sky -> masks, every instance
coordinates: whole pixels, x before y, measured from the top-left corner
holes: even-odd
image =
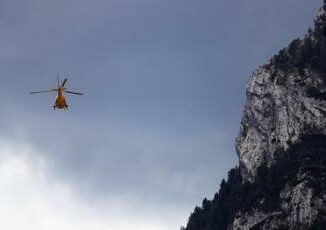
[[[267,62],[270,57],[298,37],[302,37],[313,24],[313,19],[322,1],[288,0],[98,0],[91,1],[78,0],[0,0],[0,192],[0,229],[22,229],[41,230],[62,229],[165,230],[179,229],[181,225],[185,225],[192,210],[206,197],[211,199],[217,191],[221,180],[227,176],[227,172],[238,163],[234,144],[240,125],[242,110],[245,100],[245,85],[254,69]],[[57,72],[63,78],[68,77],[67,87],[72,90],[84,92],[84,96],[68,95],[69,111],[53,111],[54,94],[29,95],[30,91],[44,90],[55,87]]]

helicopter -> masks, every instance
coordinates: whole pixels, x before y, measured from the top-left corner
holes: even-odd
[[[34,94],[50,92],[56,92],[57,94],[53,108],[54,110],[59,109],[67,110],[68,109],[68,105],[65,98],[64,93],[64,92],[70,94],[79,95],[83,95],[83,93],[70,91],[65,88],[66,82],[67,84],[68,79],[66,78],[61,82],[60,83],[59,76],[58,74],[57,79],[57,88],[48,90],[40,91],[36,91],[30,92],[30,94]]]

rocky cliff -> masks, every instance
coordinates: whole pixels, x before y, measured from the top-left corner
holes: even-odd
[[[236,148],[239,159],[239,167],[231,170],[227,181],[222,181],[220,189],[212,201],[204,200],[201,208],[197,207],[189,219],[186,230],[243,229],[326,229],[326,63],[326,1],[316,16],[314,30],[309,29],[307,35],[302,39],[296,39],[286,48],[282,50],[267,63],[256,70],[248,81],[246,93],[247,97],[242,120],[240,132],[236,140]]]

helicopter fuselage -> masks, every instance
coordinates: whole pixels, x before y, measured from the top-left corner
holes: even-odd
[[[54,109],[59,108],[57,109],[62,109],[66,110],[68,107],[67,102],[66,104],[66,100],[63,94],[63,90],[59,88],[57,90],[57,95],[55,101],[55,105],[53,107]]]

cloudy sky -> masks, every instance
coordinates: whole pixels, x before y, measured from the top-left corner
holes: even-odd
[[[233,142],[238,132],[245,95],[245,84],[252,71],[296,37],[301,37],[313,23],[313,17],[322,1],[291,0],[90,0],[0,0],[0,187],[0,229],[18,230],[22,229],[39,230],[109,229],[118,230],[172,230],[186,224],[187,218],[195,206],[201,204],[203,197],[212,198],[229,169],[238,163]],[[57,73],[69,77],[68,88],[83,91],[85,96],[68,96],[69,112],[52,111],[54,94],[28,95],[29,91],[42,90],[55,87]]]

